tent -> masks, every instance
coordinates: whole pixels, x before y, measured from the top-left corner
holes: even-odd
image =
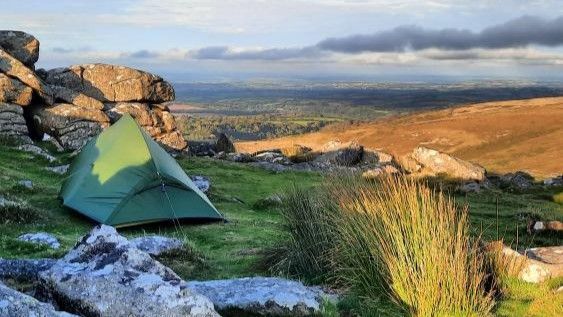
[[[69,176],[63,184],[60,193],[64,205],[98,222],[115,226],[128,226],[174,219],[223,220],[223,216],[219,213],[206,196],[194,184],[174,159],[145,132],[129,114],[124,114],[120,120],[87,143],[69,168]]]

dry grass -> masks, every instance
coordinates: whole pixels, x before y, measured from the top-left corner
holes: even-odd
[[[356,141],[368,148],[378,148],[398,156],[411,152],[413,148],[421,144],[477,163],[492,171],[505,173],[517,170],[525,170],[537,177],[557,175],[562,171],[559,157],[563,157],[563,148],[560,143],[563,138],[563,97],[485,103],[441,110],[429,111],[366,123],[351,125],[340,130],[330,129],[330,126],[318,132],[269,140],[241,142],[237,143],[237,149],[244,152],[252,152],[264,149],[279,148],[300,144],[311,148],[315,151],[320,151],[326,142],[337,139],[343,142]]]
[[[492,291],[487,291],[486,261],[476,244],[470,240],[468,219],[466,210],[457,210],[453,201],[422,183],[412,179],[389,177],[371,181],[348,175],[336,175],[328,178],[320,191],[314,192],[294,188],[285,195],[283,212],[291,237],[277,255],[276,270],[313,279],[331,280],[336,285],[349,287],[362,299],[366,307],[375,307],[391,300],[396,308],[411,316],[480,316],[489,314],[494,304]]]

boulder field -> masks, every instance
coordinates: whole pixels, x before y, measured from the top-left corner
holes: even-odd
[[[71,150],[78,150],[92,137],[116,121],[125,113],[130,113],[144,129],[149,134],[167,149],[181,151],[187,149],[187,143],[179,131],[166,103],[174,100],[175,94],[172,85],[159,76],[120,65],[96,64],[75,65],[48,70],[40,69],[35,70],[35,64],[39,56],[39,41],[31,35],[20,31],[0,31],[0,135],[10,136],[26,144],[31,143],[32,139],[39,140],[47,133],[60,149]]]

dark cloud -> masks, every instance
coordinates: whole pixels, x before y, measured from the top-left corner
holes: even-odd
[[[546,20],[536,17],[524,16],[505,23],[486,28],[480,32],[473,32],[468,30],[456,29],[428,30],[417,26],[400,26],[391,30],[376,33],[368,35],[355,35],[339,38],[331,38],[321,41],[317,45],[320,49],[337,52],[348,53],[373,52],[400,52],[408,50],[421,50],[431,48],[436,48],[446,50],[464,50],[474,48],[507,48],[522,47],[535,44],[549,46],[563,45],[563,16],[552,20]]]
[[[278,60],[283,60],[299,58],[308,58],[320,56],[322,53],[319,49],[313,46],[312,47],[296,48],[276,48],[260,50],[232,51],[226,46],[217,46],[213,47],[207,47],[196,50],[190,54],[191,57],[197,59],[209,59],[232,60],[267,60],[271,61]]]

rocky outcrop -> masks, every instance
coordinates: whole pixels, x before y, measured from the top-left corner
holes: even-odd
[[[42,293],[49,294],[58,304],[64,304],[65,310],[88,316],[143,316],[147,317],[182,316],[214,317],[218,315],[209,299],[191,290],[186,283],[171,270],[152,258],[146,253],[133,246],[112,227],[102,225],[96,227],[88,234],[66,255],[47,270],[39,273],[39,284]]]
[[[39,57],[39,41],[31,35],[21,31],[4,30],[0,30],[0,47],[32,70]]]
[[[24,143],[31,143],[31,140],[28,135],[28,128],[25,121],[23,109],[18,105],[4,103],[0,103],[0,135],[12,137]]]
[[[33,90],[16,79],[11,78],[5,75],[0,73],[0,103],[9,103],[16,104],[22,106],[26,106],[30,104],[32,100]]]
[[[436,175],[443,174],[449,177],[458,179],[483,181],[486,177],[484,168],[475,164],[465,161],[435,150],[423,147],[416,147],[410,157],[420,164],[422,169],[421,172],[427,175]]]
[[[38,60],[39,42],[34,37],[23,32],[13,31],[0,31],[0,106],[0,134],[29,136],[34,139],[40,139],[46,133],[52,136],[57,147],[63,150],[78,150],[92,137],[114,122],[124,113],[130,113],[153,138],[170,150],[181,151],[186,150],[187,144],[176,125],[175,120],[167,106],[162,103],[174,100],[174,90],[171,84],[165,81],[161,77],[142,71],[118,65],[98,64],[75,65],[46,71],[42,69],[34,71],[34,63]],[[25,107],[25,117],[22,110],[13,110],[15,105]],[[8,109],[4,104],[12,105]]]
[[[219,311],[224,310],[237,310],[247,314],[254,314],[264,316],[311,316],[319,313],[323,299],[330,297],[318,287],[306,287],[300,282],[288,280],[280,278],[264,277],[252,277],[250,278],[242,278],[227,280],[220,280],[197,282],[189,282],[188,286],[195,291],[211,299]]]
[[[339,147],[333,144],[325,145],[324,149],[327,149],[327,152],[319,156],[315,160],[315,162],[332,164],[340,166],[352,166],[360,163],[363,157],[364,151],[363,146],[353,142],[343,146],[339,143]]]
[[[2,49],[0,49],[0,72],[17,79],[32,89],[49,105],[53,104],[54,101],[52,89],[40,79],[35,73],[35,72],[26,66],[21,62]]]
[[[32,316],[39,317],[66,317],[77,316],[64,312],[54,310],[56,309],[50,304],[41,302],[30,296],[12,289],[1,283],[0,284],[0,316],[13,317],[28,317]]]
[[[50,135],[57,140],[60,145],[66,149],[74,150],[79,149],[92,137],[100,133],[102,129],[108,126],[110,121],[103,111],[89,108],[78,107],[72,104],[60,103],[51,107],[41,108],[36,108],[33,117],[34,123],[39,130]]]
[[[149,73],[123,66],[103,64],[86,64],[84,65],[75,65],[64,68],[59,68],[48,71],[46,75],[46,82],[52,85],[62,86],[104,102],[137,102],[160,103],[174,100],[174,91],[171,85],[160,77]]]

